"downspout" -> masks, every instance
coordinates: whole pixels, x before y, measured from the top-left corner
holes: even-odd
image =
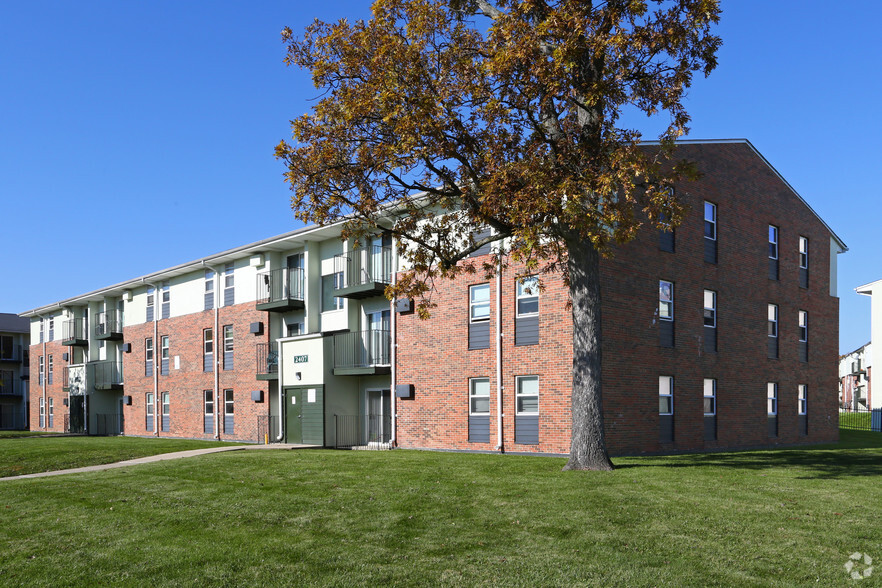
[[[43,330],[45,318],[43,315],[37,315],[41,320],[42,352],[43,368],[43,376],[41,380],[41,385],[43,401],[43,429],[48,431],[48,401],[46,387],[47,374],[46,357],[46,345],[47,333]]]
[[[496,382],[497,414],[497,430],[498,442],[496,448],[500,453],[504,453],[503,418],[503,396],[504,386],[502,382],[502,344],[503,340],[502,321],[502,261],[500,256],[498,263],[496,285]]]
[[[391,430],[390,447],[395,447],[397,443],[397,396],[395,392],[397,377],[397,314],[394,301],[390,301],[391,311],[391,355],[390,359],[391,365],[391,388],[390,392],[391,408]],[[397,282],[397,250],[394,238],[392,242],[391,261],[391,279],[393,287]]]
[[[158,335],[158,324],[156,308],[156,301],[159,294],[159,289],[156,285],[149,283],[142,279],[143,283],[154,288],[154,308],[153,331],[153,349],[154,353],[152,369],[153,374],[154,394],[154,436],[159,437],[162,420],[160,396],[158,382],[159,368],[157,365],[156,358],[161,352],[161,347]],[[161,367],[161,358],[159,366]]]
[[[208,265],[203,261],[203,265],[213,271],[215,275],[214,294],[214,324],[213,328],[214,362],[213,368],[214,376],[214,417],[215,431],[214,438],[220,441],[219,403],[220,405],[219,392],[219,373],[221,350],[217,342],[221,341],[219,330],[219,312],[220,298],[219,294],[220,290],[220,275],[218,271],[215,267]]]

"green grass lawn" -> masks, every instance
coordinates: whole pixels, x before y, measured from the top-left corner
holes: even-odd
[[[159,454],[225,445],[222,442],[128,437],[117,437],[67,436],[47,437],[19,436],[10,438],[0,438],[0,477],[4,477],[109,463]]]
[[[61,435],[58,433],[52,433],[38,430],[34,431],[6,430],[0,430],[0,439],[44,436]]]
[[[843,567],[850,554],[862,551],[882,562],[882,434],[844,432],[841,445],[784,450],[614,459],[616,472],[561,472],[564,460],[556,458],[400,451],[386,452],[313,450],[229,452],[88,474],[3,482],[0,491],[0,584],[11,586],[191,586],[403,585],[608,586],[853,586]],[[879,585],[881,570],[860,586]]]

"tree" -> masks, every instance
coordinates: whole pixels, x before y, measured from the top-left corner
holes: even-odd
[[[286,63],[310,70],[314,84],[325,93],[309,112],[291,122],[294,143],[280,142],[275,155],[285,161],[295,215],[303,221],[322,224],[346,219],[344,237],[358,238],[383,230],[397,237],[399,253],[409,259],[410,269],[386,294],[417,298],[421,318],[429,314],[434,281],[480,271],[490,276],[510,262],[523,263],[530,273],[561,272],[569,288],[574,332],[571,453],[566,469],[612,469],[604,443],[601,385],[601,317],[599,263],[615,244],[631,240],[641,226],[676,226],[683,213],[673,191],[674,182],[696,175],[689,163],[674,161],[675,140],[687,132],[688,115],[682,103],[695,71],[710,74],[721,40],[710,32],[720,13],[717,0],[394,0],[375,0],[369,21],[311,24],[300,39],[285,28]],[[667,113],[669,122],[656,147],[647,149],[638,130],[618,127],[625,109],[650,116]],[[476,267],[468,255],[490,242],[498,243],[492,262]]]

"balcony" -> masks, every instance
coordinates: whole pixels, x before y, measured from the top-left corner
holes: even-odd
[[[86,379],[87,383],[91,383],[94,390],[114,390],[123,388],[123,384],[122,363],[114,361],[97,361],[86,364]]]
[[[93,331],[96,339],[101,340],[122,340],[123,336],[122,332],[123,328],[122,313],[116,309],[111,311],[101,312],[96,314],[93,319]]]
[[[0,371],[0,396],[7,397],[13,396],[18,397],[22,396],[22,391],[23,389],[20,378],[15,378],[15,372],[6,370]]]
[[[334,261],[335,273],[342,276],[342,281],[334,291],[334,296],[357,299],[379,296],[383,294],[392,277],[392,247],[376,246],[363,248],[355,249],[344,254],[335,256]]]
[[[281,312],[304,308],[304,272],[302,268],[282,268],[257,274],[257,296],[256,309],[264,311]]]
[[[23,359],[22,346],[20,345],[9,343],[4,341],[0,337],[0,362],[7,363],[21,363]]]
[[[378,375],[391,373],[391,339],[389,330],[370,330],[358,332],[351,332],[334,335],[334,375]]]
[[[256,376],[257,380],[278,380],[279,364],[278,347],[277,343],[262,343],[257,345],[257,356]]]
[[[62,325],[62,345],[73,346],[88,346],[86,323],[83,318],[76,318],[65,321]]]

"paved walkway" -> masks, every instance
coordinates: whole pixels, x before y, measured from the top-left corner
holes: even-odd
[[[202,449],[160,454],[113,463],[88,466],[84,467],[29,474],[0,478],[0,481],[47,477],[69,474],[100,471],[168,460],[179,459],[214,453],[242,450],[299,449],[316,447],[309,445],[287,444],[270,444],[268,445],[235,445],[227,447],[215,447]]]

